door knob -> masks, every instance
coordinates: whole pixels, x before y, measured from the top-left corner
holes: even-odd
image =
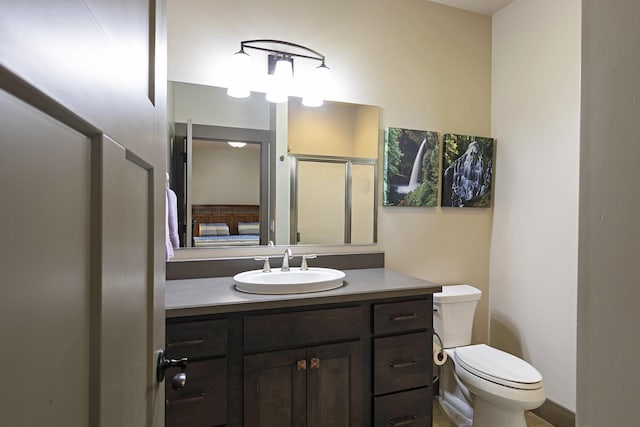
[[[175,375],[172,379],[171,384],[173,389],[176,390],[182,389],[186,384],[187,377],[185,372],[180,372]]]
[[[162,348],[159,353],[157,363],[156,376],[158,383],[162,382],[165,378],[165,371],[172,367],[180,367],[181,371],[173,377],[171,382],[173,390],[178,390],[184,387],[187,379],[185,371],[187,367],[188,360],[187,358],[175,359],[167,359],[165,356],[165,352]]]

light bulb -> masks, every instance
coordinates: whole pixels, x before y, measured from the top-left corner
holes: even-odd
[[[274,73],[270,78],[270,83],[269,88],[266,94],[266,98],[269,102],[278,103],[284,102],[288,100],[289,91],[293,81],[293,63],[291,59],[281,59],[276,62]]]
[[[250,66],[250,57],[242,48],[239,52],[235,53],[232,60],[231,69],[230,83],[228,87],[227,94],[230,96],[238,98],[245,98],[250,96],[249,84]]]
[[[330,77],[330,69],[323,63],[314,70],[311,77],[307,79],[306,86],[304,90],[305,93],[302,100],[302,105],[309,107],[318,107],[323,105],[324,95],[329,85]]]
[[[228,143],[231,147],[238,148],[242,148],[248,144],[246,142],[242,142],[228,141]]]

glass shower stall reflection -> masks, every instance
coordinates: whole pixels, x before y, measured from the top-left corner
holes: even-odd
[[[294,156],[292,161],[291,200],[291,241],[297,244],[369,244],[377,241],[375,229],[376,213],[375,199],[377,177],[375,159],[345,158],[322,156]]]

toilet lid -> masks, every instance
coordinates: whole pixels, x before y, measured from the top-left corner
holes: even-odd
[[[512,355],[489,346],[482,344],[460,347],[455,349],[455,359],[459,366],[472,374],[489,381],[509,387],[519,389],[536,389],[541,387],[542,376],[537,370],[528,363],[521,359]]]

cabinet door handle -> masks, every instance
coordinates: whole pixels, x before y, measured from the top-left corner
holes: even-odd
[[[311,358],[310,363],[310,368],[313,369],[318,369],[320,366],[320,359],[318,358]]]
[[[166,400],[166,402],[165,402],[167,406],[176,404],[180,404],[192,402],[202,400],[205,398],[205,395],[202,393],[196,396],[188,397],[172,400]]]
[[[389,425],[394,426],[400,426],[412,424],[416,422],[418,418],[414,415],[410,415],[412,416],[407,416],[393,419],[389,421]]]
[[[307,370],[307,361],[305,360],[298,360],[297,363],[297,371]]]
[[[392,368],[403,368],[412,366],[418,363],[414,360],[401,360],[399,361],[395,361],[389,362],[389,366]]]
[[[398,321],[411,320],[416,318],[419,316],[415,313],[410,313],[412,314],[398,315],[393,315],[389,316],[389,319],[392,321]]]
[[[203,338],[201,339],[190,340],[177,342],[167,343],[167,348],[177,346],[181,346],[185,345],[190,346],[203,344],[206,341]]]

